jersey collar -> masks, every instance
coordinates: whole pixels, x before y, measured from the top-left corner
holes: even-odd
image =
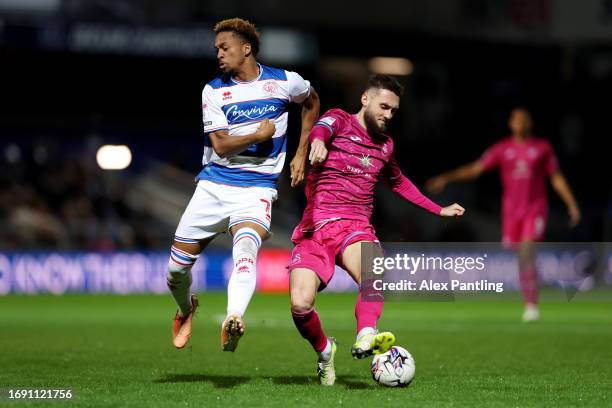
[[[230,80],[237,84],[249,84],[258,81],[261,77],[263,73],[263,69],[260,63],[257,63],[257,65],[259,69],[259,74],[257,77],[250,81],[246,81],[246,82],[238,80],[233,77],[229,78],[232,79]]]

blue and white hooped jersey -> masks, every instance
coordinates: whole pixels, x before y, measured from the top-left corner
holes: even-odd
[[[203,160],[204,168],[196,178],[229,185],[250,187],[254,186],[276,188],[276,181],[282,170],[286,154],[286,137],[288,118],[288,105],[292,102],[301,103],[310,95],[310,83],[294,72],[258,64],[261,74],[255,79],[248,82],[241,82],[232,78],[217,77],[205,86],[202,95],[202,106],[205,138]],[[255,133],[260,123],[264,118],[274,122],[276,130],[271,140],[253,145],[237,155],[224,158],[219,157],[214,150],[209,137],[209,133],[220,130],[228,130],[230,136],[237,137]]]

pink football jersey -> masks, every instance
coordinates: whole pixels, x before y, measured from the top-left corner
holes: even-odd
[[[480,161],[486,171],[499,166],[503,192],[502,207],[503,214],[514,217],[522,217],[535,211],[546,212],[548,207],[546,183],[547,177],[558,171],[558,163],[552,147],[548,141],[533,137],[529,137],[521,143],[510,136],[501,140],[486,150]]]
[[[322,163],[313,167],[309,174],[306,187],[307,205],[302,222],[303,225],[313,225],[323,220],[337,218],[369,221],[372,213],[375,183],[380,179],[384,180],[393,191],[405,199],[437,215],[442,208],[426,197],[403,175],[394,157],[394,141],[387,135],[372,136],[361,125],[355,115],[351,115],[340,109],[332,109],[320,118],[311,131],[310,141],[317,139],[323,140],[328,150],[327,159]]]

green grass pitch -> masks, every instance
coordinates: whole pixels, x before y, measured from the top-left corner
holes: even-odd
[[[348,406],[353,408],[389,406],[441,407],[612,406],[612,296],[609,291],[578,295],[570,303],[558,296],[544,297],[541,322],[527,325],[519,322],[521,307],[517,297],[443,302],[387,302],[379,328],[395,332],[398,344],[413,352],[417,368],[415,381],[406,389],[388,389],[376,385],[370,377],[369,360],[357,361],[350,358],[350,347],[354,339],[353,294],[321,294],[317,300],[317,307],[328,335],[336,336],[340,343],[336,367],[338,380],[333,388],[318,385],[315,373],[316,355],[296,331],[290,318],[288,296],[256,294],[247,315],[247,332],[236,353],[222,353],[219,344],[219,323],[225,308],[225,295],[221,293],[200,293],[201,307],[194,324],[194,333],[189,347],[180,351],[171,348],[170,335],[174,307],[170,296],[97,296],[89,295],[0,297],[0,405],[35,406],[147,407]],[[75,394],[72,401],[8,401],[7,389],[71,388]]]

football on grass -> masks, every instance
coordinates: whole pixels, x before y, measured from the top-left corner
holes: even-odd
[[[371,366],[372,377],[378,384],[389,387],[405,387],[409,385],[414,377],[415,373],[415,363],[411,354],[405,349],[399,346],[393,346],[386,352],[381,354],[375,355],[372,361]]]

